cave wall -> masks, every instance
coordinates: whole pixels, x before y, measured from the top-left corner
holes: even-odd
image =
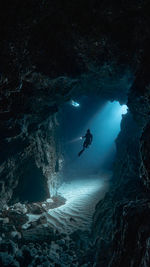
[[[143,65],[139,72],[135,81],[131,89],[128,102],[130,108],[135,120],[139,126],[142,130],[142,132],[140,140],[140,160],[141,158],[140,165],[140,177],[147,190],[149,190],[149,183],[150,179],[149,172],[149,127],[150,105],[150,84],[148,71],[149,69],[149,60],[147,63],[147,60],[143,60]]]
[[[149,206],[150,202],[149,187],[149,115],[150,107],[148,86],[149,81],[144,79],[143,75],[139,75],[134,83],[130,91],[128,99],[129,112],[124,116],[121,125],[121,131],[116,140],[117,155],[114,165],[114,170],[110,190],[104,199],[97,204],[96,211],[93,220],[93,239],[95,243],[95,248],[96,252],[95,259],[97,266],[136,266],[149,266],[149,237],[150,233],[149,226]],[[143,65],[143,69],[148,67]]]
[[[40,201],[45,199],[56,194],[56,191],[60,182],[60,178],[59,173],[61,170],[63,164],[63,160],[61,148],[61,145],[58,139],[58,131],[59,125],[57,120],[56,115],[52,115],[49,119],[38,125],[38,129],[35,131],[31,124],[28,125],[28,121],[26,118],[26,124],[22,125],[22,129],[26,128],[26,131],[17,135],[1,141],[2,143],[6,142],[6,146],[2,152],[6,156],[7,149],[10,147],[12,154],[9,151],[9,155],[7,159],[3,158],[1,165],[1,206],[7,203],[11,204],[18,201]],[[24,146],[20,146],[23,142]]]
[[[140,177],[142,180],[145,186],[149,191],[150,187],[150,166],[149,162],[150,154],[150,145],[149,138],[150,128],[150,124],[149,121],[144,129],[143,133],[141,137],[141,158],[140,175],[141,175]]]
[[[143,44],[142,53],[142,57],[139,62],[134,81],[129,91],[127,105],[128,105],[130,114],[125,115],[122,121],[121,127],[121,131],[116,141],[117,151],[116,160],[114,166],[114,172],[110,189],[110,191],[103,200],[98,203],[94,217],[93,230],[94,250],[96,251],[95,258],[96,266],[126,266],[149,266],[150,261],[149,252],[149,238],[150,234],[149,227],[149,206],[150,202],[149,185],[149,119],[150,112],[149,67],[149,50],[148,46],[149,40],[149,35],[147,31],[147,42],[145,42],[146,34],[140,40]]]

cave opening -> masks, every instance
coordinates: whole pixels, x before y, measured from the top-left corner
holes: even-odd
[[[76,101],[72,100],[68,102],[62,107],[61,114],[61,133],[63,137],[63,145],[65,161],[64,172],[64,177],[70,179],[73,177],[93,175],[112,171],[116,148],[115,147],[115,141],[120,131],[120,127],[121,121],[125,114],[127,113],[128,109],[125,104],[121,104],[117,101],[111,101],[111,102],[96,96],[91,95],[89,96],[84,96],[76,98]],[[85,136],[87,129],[91,129],[90,130],[93,136],[93,140],[91,145],[85,150],[83,154],[79,157],[78,153],[82,148],[85,139],[83,137]]]

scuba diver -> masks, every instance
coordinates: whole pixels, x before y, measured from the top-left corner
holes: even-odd
[[[83,153],[85,149],[89,147],[89,145],[91,145],[93,139],[93,135],[91,134],[90,129],[88,129],[85,135],[86,136],[81,137],[84,138],[85,138],[85,140],[83,144],[83,149],[78,153],[78,157],[79,156]]]

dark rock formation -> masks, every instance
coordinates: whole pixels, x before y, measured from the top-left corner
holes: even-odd
[[[147,96],[149,92],[146,87],[146,90],[136,91],[135,83],[129,96],[129,106],[133,115],[129,113],[122,118],[121,131],[116,141],[117,151],[116,159],[114,167],[114,172],[110,191],[102,201],[97,205],[94,217],[93,229],[93,236],[95,244],[96,254],[95,262],[97,266],[147,266],[149,265],[149,247],[148,243],[150,233],[148,224],[149,218],[149,205],[150,201],[149,192],[149,162],[148,158],[149,154],[149,106],[149,99]]]
[[[56,171],[55,168],[59,161],[60,169],[61,170],[63,158],[62,157],[60,146],[57,139],[58,123],[55,115],[49,119],[38,125],[36,131],[32,129],[33,131],[29,132],[29,128],[27,131],[28,120],[21,126],[23,132],[17,136],[6,138],[2,140],[2,155],[7,158],[2,162],[1,167],[1,178],[2,176],[1,185],[1,204],[2,206],[9,201],[11,202],[24,201],[37,201],[44,200],[49,197],[50,193],[52,197],[56,189],[60,182],[59,175]],[[25,145],[21,144],[25,141]],[[32,187],[32,193],[30,191]]]
[[[149,191],[150,188],[150,167],[149,163],[150,153],[150,144],[149,139],[150,127],[150,123],[148,123],[145,128],[142,135],[141,140],[141,166],[140,170],[141,178],[142,179],[144,184]]]

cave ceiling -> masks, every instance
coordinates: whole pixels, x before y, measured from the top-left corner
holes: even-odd
[[[36,1],[34,0],[21,3],[17,0],[12,2],[6,0],[1,9],[0,24],[0,32],[1,36],[0,47],[0,58],[1,64],[0,68],[1,76],[1,112],[8,112],[12,110],[21,113],[35,113],[38,105],[41,112],[43,106],[51,109],[54,104],[58,104],[69,99],[71,94],[79,94],[86,91],[91,90],[95,91],[111,99],[116,98],[125,103],[125,96],[133,81],[136,73],[140,68],[144,60],[144,54],[148,47],[149,41],[149,26],[148,5],[148,1],[114,1],[113,6],[111,1]],[[16,107],[20,103],[19,109]]]
[[[149,49],[150,39],[149,28],[150,24],[149,13],[149,1],[117,1],[113,2],[108,0],[102,1],[76,1],[60,1],[62,0],[51,1],[27,0],[22,3],[18,0],[11,2],[7,0],[0,8],[0,84],[0,115],[1,139],[6,138],[14,137],[25,133],[25,128],[37,130],[37,125],[39,125],[51,115],[58,111],[60,106],[66,101],[84,95],[96,94],[101,98],[112,101],[117,100],[121,103],[127,103],[132,112],[135,113],[139,110],[138,103],[142,101],[137,98],[137,93],[141,94],[141,90],[146,90],[147,95],[149,91],[146,89],[149,82],[148,76],[149,62]],[[142,104],[145,109],[146,117],[149,109],[149,102],[145,104],[145,99]],[[131,92],[128,99],[129,90]]]

